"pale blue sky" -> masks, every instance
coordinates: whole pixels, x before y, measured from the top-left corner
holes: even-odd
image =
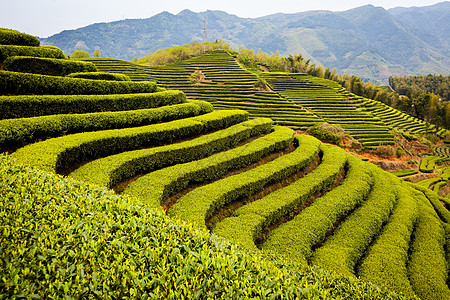
[[[0,15],[0,26],[14,29],[41,37],[46,37],[60,32],[67,29],[74,29],[95,23],[137,18],[148,18],[163,11],[167,11],[176,14],[185,9],[189,9],[195,12],[200,12],[208,10],[221,10],[242,17],[259,17],[279,12],[288,13],[293,13],[311,10],[322,10],[341,11],[368,4],[383,7],[387,9],[399,6],[407,7],[432,5],[443,1],[419,0],[376,0],[366,1],[344,0],[254,0],[247,1],[241,0],[212,1],[200,0],[153,0],[149,1],[139,0],[110,0],[106,1],[98,0],[2,0]]]

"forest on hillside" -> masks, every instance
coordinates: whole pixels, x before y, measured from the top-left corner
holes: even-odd
[[[421,94],[428,93],[432,93],[439,96],[443,101],[449,101],[450,83],[450,75],[434,75],[430,74],[425,76],[422,75],[418,76],[390,77],[389,82],[390,85],[398,94],[407,96],[410,98],[417,98]]]

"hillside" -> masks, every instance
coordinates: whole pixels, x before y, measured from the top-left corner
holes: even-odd
[[[0,74],[0,148],[11,153],[0,155],[0,225],[2,229],[0,259],[0,297],[59,298],[234,298],[405,299],[445,299],[450,297],[450,290],[447,284],[450,202],[425,188],[402,180],[340,148],[275,123],[269,118],[235,108],[240,104],[263,112],[272,109],[271,113],[294,113],[291,127],[327,120],[363,128],[364,123],[383,129],[400,128],[410,133],[420,129],[421,123],[379,107],[379,103],[351,95],[332,82],[299,74],[277,73],[256,74],[243,69],[227,51],[215,51],[198,58],[159,68],[145,68],[117,60],[74,61],[65,59],[60,49],[31,45],[18,32],[0,31],[8,43],[0,47],[2,70]],[[259,94],[254,82],[265,79],[273,90]],[[159,82],[166,87],[183,86],[186,92],[162,89]],[[205,74],[204,79],[192,82],[192,74]],[[394,137],[375,132],[374,137],[390,140]],[[124,70],[129,76],[117,74],[114,69]],[[160,78],[158,84],[144,79]],[[113,80],[102,80],[107,73]],[[324,106],[335,106],[329,112]]]
[[[450,15],[449,1],[427,7],[400,8],[389,10],[369,5],[342,12],[318,11],[290,14],[277,14],[254,19],[242,18],[219,11],[210,11],[199,13],[185,10],[176,15],[165,12],[146,19],[125,20],[116,22],[95,24],[75,30],[64,31],[48,38],[42,39],[43,44],[56,45],[68,55],[77,49],[93,52],[95,48],[100,48],[103,57],[112,57],[130,60],[134,57],[139,57],[162,48],[203,40],[203,20],[207,19],[207,40],[211,41],[223,39],[235,47],[241,46],[270,53],[279,50],[282,55],[301,53],[306,57],[331,68],[336,67],[338,72],[352,74],[378,82],[387,83],[388,76],[401,76],[418,74],[439,73],[447,74],[450,68],[448,36],[448,27]]]

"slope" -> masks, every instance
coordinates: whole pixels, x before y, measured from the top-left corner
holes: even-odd
[[[186,99],[181,92],[166,91],[149,82],[126,82],[126,86],[137,88],[141,93],[94,95],[108,90],[116,81],[77,79],[71,82],[83,82],[92,94],[50,97],[58,85],[45,86],[45,81],[36,80],[33,86],[41,95],[21,96],[20,78],[46,78],[56,84],[74,78],[1,71],[0,79],[9,78],[10,73],[15,73],[17,80],[10,83],[16,95],[2,96],[0,103],[14,102],[24,115],[3,120],[1,133],[14,132],[15,126],[23,126],[35,139],[27,140],[28,134],[13,141],[17,149],[9,156],[1,156],[2,227],[6,233],[2,238],[2,296],[9,297],[154,297],[177,298],[189,296],[223,298],[305,297],[377,299],[419,297],[423,299],[448,298],[446,249],[449,215],[447,202],[433,193],[404,182],[336,146],[325,144],[310,136],[297,134],[290,128],[274,125],[272,119],[257,117],[249,120],[249,113],[242,110],[214,110],[208,102]],[[70,116],[72,120],[67,127],[49,134],[39,130],[51,122],[66,120],[67,115],[53,111],[65,109],[68,98],[86,110]],[[95,103],[105,111],[112,105],[139,103],[141,97],[146,98],[147,109],[117,109],[112,130],[108,112],[95,112],[86,103]],[[249,256],[209,235],[206,230],[229,239],[247,249]],[[28,109],[28,104],[36,100],[42,104],[38,115]],[[358,280],[355,276],[386,287],[401,296]],[[99,185],[111,188],[126,197],[120,197],[105,189],[98,189]],[[253,80],[247,76],[240,82],[244,86]],[[170,220],[164,213],[189,223]],[[234,78],[232,86],[241,86]],[[305,265],[317,265],[328,271]],[[77,179],[62,178],[54,173]],[[109,100],[98,103],[103,96]],[[71,126],[79,128],[73,134]],[[327,272],[337,272],[342,278]],[[80,184],[80,180],[92,186]]]

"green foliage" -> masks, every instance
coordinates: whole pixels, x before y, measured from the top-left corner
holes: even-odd
[[[3,108],[0,111],[0,119],[20,118],[24,118],[58,114],[67,114],[71,113],[78,114],[94,112],[113,111],[119,111],[154,108],[167,105],[171,105],[186,102],[186,96],[182,91],[168,91],[140,94],[122,94],[100,95],[41,95],[19,96],[0,96],[0,106]],[[196,103],[212,109],[211,105],[204,102],[198,102]]]
[[[414,98],[418,97],[421,94],[434,94],[439,95],[445,101],[450,100],[449,96],[450,90],[450,75],[434,75],[430,74],[425,76],[423,75],[414,76],[394,77],[389,77],[389,83],[392,88],[398,93],[402,95],[408,95]]]
[[[72,59],[78,59],[89,58],[89,53],[86,51],[81,50],[77,50],[73,52],[70,57]]]
[[[441,158],[433,156],[430,155],[423,158],[421,160],[419,167],[419,171],[426,173],[431,173],[434,171],[436,163],[443,160]]]
[[[98,58],[99,56],[100,58],[101,54],[100,49],[97,49],[93,52],[93,56]]]
[[[433,208],[425,197],[421,196],[417,201],[421,212],[418,219],[415,229],[411,247],[411,254],[408,266],[408,272],[410,275],[411,284],[416,294],[422,299],[450,299],[450,290],[446,282],[448,277],[447,261],[444,250],[445,238],[445,232],[443,227]]]
[[[13,56],[23,56],[42,57],[46,58],[65,59],[66,57],[63,52],[59,49],[55,47],[49,46],[34,47],[24,46],[0,45],[0,63],[3,63],[8,57]]]
[[[340,126],[328,124],[324,123],[324,124],[317,125],[311,126],[313,127],[308,128],[307,132],[317,138],[324,142],[332,143],[335,144],[339,144],[340,140],[345,135],[344,131]]]
[[[361,204],[368,196],[374,180],[368,165],[352,155],[348,155],[347,167],[348,169],[346,176],[342,184],[325,194],[324,196],[317,199],[309,206],[304,209],[290,221],[284,223],[277,228],[270,232],[265,243],[263,244],[262,249],[266,251],[272,251],[281,255],[292,258],[301,263],[307,263],[312,257],[312,248],[322,242],[325,238],[327,233],[334,228],[334,224]]]
[[[14,30],[5,28],[0,28],[0,45],[10,45],[31,46],[36,46],[34,47],[40,46],[40,42],[39,39],[31,35]]]
[[[322,161],[316,169],[288,186],[277,190],[260,199],[247,204],[241,207],[234,212],[233,217],[227,218],[217,224],[213,232],[229,239],[247,248],[256,249],[255,240],[258,235],[265,229],[284,217],[290,215],[298,208],[304,206],[313,195],[326,189],[335,181],[345,166],[347,159],[346,153],[337,147],[329,145],[321,144],[320,148],[323,153]],[[316,141],[312,137],[305,136],[295,136],[300,142],[300,144],[308,143],[312,148]]]
[[[81,78],[97,80],[105,80],[126,81],[131,81],[131,80],[127,75],[114,73],[98,72],[93,71],[95,72],[89,71],[91,72],[74,73],[66,75],[69,77],[76,78]]]
[[[443,222],[448,223],[450,223],[450,211],[445,207],[441,201],[443,198],[439,197],[437,193],[435,193],[428,189],[428,187],[424,187],[423,185],[415,184],[411,184],[412,187],[423,193],[429,202],[433,207],[437,214]]]
[[[95,184],[108,187],[112,187],[121,181],[132,177],[138,174],[147,173],[165,167],[188,162],[210,156],[216,152],[232,148],[239,143],[253,136],[269,132],[274,122],[269,119],[254,119],[223,129],[219,127],[219,131],[201,136],[191,140],[164,146],[125,152],[99,159],[86,164],[74,171],[70,176],[76,179]]]
[[[314,267],[307,267],[281,261],[272,261],[255,252],[247,254],[225,241],[197,230],[192,225],[169,218],[163,214],[154,211],[130,198],[115,195],[112,191],[84,185],[69,179],[18,165],[8,157],[0,155],[0,224],[2,231],[0,238],[0,298],[28,298],[57,299],[63,298],[142,299],[183,299],[196,297],[200,298],[229,299],[302,298],[405,299],[378,287],[352,278],[339,277]]]
[[[396,190],[398,194],[398,202],[382,231],[368,250],[367,253],[358,270],[358,276],[363,279],[374,283],[382,285],[394,291],[408,295],[414,295],[408,276],[407,266],[409,245],[413,230],[419,215],[418,205],[411,191],[404,186],[398,186]]]
[[[404,177],[414,175],[418,173],[418,171],[416,170],[411,170],[407,169],[409,170],[402,170],[390,171],[391,174],[401,178],[402,177]]]
[[[177,104],[164,106],[158,108],[126,111],[90,113],[84,114],[64,114],[38,117],[0,120],[0,146],[21,145],[39,139],[43,139],[81,132],[85,132],[141,126],[191,117],[201,114],[212,112],[212,105],[199,101],[192,100],[188,103]]]
[[[105,81],[91,80],[78,78],[60,77],[44,75],[21,73],[5,71],[0,71],[0,95],[8,95],[6,94],[19,95],[33,94],[40,95],[46,94],[61,95],[84,94],[116,94],[139,93],[151,93],[156,91],[156,83],[152,82]]]
[[[395,188],[392,184],[393,179],[377,167],[372,167],[372,173],[375,178],[375,182],[368,199],[347,218],[340,224],[331,237],[326,240],[314,253],[312,264],[321,266],[322,267],[347,276],[355,275],[354,270],[358,263],[363,257],[366,250],[372,241],[379,233],[388,219],[393,208],[397,201],[395,193]]]
[[[273,182],[277,182],[298,172],[310,164],[317,157],[319,150],[319,143],[303,143],[298,146],[296,150],[267,163],[242,173],[222,179],[195,189],[179,199],[172,207],[168,215],[180,218],[184,220],[199,224],[204,229],[206,225],[206,219],[223,206],[236,200],[247,197],[258,191],[262,190],[265,185]]]
[[[87,62],[58,59],[46,58],[32,57],[10,56],[3,63],[4,69],[8,71],[39,74],[47,75],[60,76],[64,76],[76,72],[93,72],[98,71],[96,67],[93,63]]]
[[[163,200],[187,187],[192,182],[205,182],[218,179],[230,171],[245,167],[249,164],[259,161],[263,156],[273,152],[285,149],[292,143],[294,133],[291,129],[284,127],[276,126],[273,132],[248,143],[248,144],[223,152],[212,155],[204,159],[188,163],[176,165],[153,172],[139,178],[125,189],[124,194],[130,195],[139,199],[143,202],[152,207],[160,207]]]
[[[200,116],[163,123],[139,127],[91,132],[81,133],[50,139],[40,142],[28,145],[16,151],[13,156],[21,162],[51,172],[58,172],[74,163],[83,161],[89,159],[102,157],[125,151],[135,150],[147,146],[153,146],[170,143],[177,139],[191,136],[219,128],[223,128],[233,124],[238,123],[248,118],[248,113],[243,111],[233,110],[235,111],[216,111]]]

